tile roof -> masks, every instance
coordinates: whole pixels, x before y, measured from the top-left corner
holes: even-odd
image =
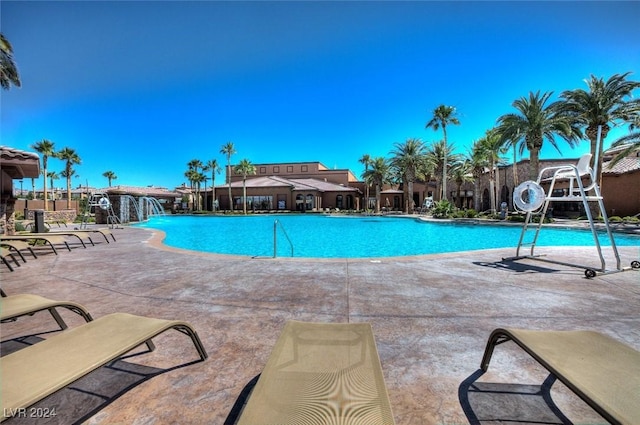
[[[0,166],[12,179],[31,178],[36,178],[40,176],[40,159],[37,153],[29,152],[16,149],[5,146],[0,146]]]
[[[131,186],[119,185],[102,189],[102,191],[112,194],[126,194],[139,196],[164,197],[175,197],[179,196],[179,192],[175,191],[171,191],[163,187],[159,187],[151,186],[143,187]]]
[[[277,176],[264,176],[266,177],[248,178],[246,181],[246,188],[253,188],[276,187],[287,187],[294,191],[304,191],[313,190],[323,192],[350,192],[348,191],[358,192],[357,188],[337,184],[321,180],[311,178],[295,179],[289,179]],[[231,188],[243,187],[243,181],[236,181],[231,183]],[[216,187],[216,189],[229,187],[225,184]]]
[[[603,163],[602,173],[606,175],[607,174],[611,174],[615,175],[627,173],[640,170],[640,157],[629,156],[622,159],[614,165],[611,165],[611,161]]]

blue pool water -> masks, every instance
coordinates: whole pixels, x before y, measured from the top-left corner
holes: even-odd
[[[281,226],[277,226],[277,257],[291,257],[291,247],[281,229],[284,228],[292,243],[294,257],[330,258],[354,258],[404,256],[497,248],[517,247],[522,226],[465,224],[445,222],[427,222],[409,218],[308,215],[279,215],[225,216],[171,216],[155,217],[136,226],[163,230],[166,234],[165,244],[174,247],[214,253],[253,256],[274,256],[274,221],[278,220]],[[552,228],[544,227],[540,233],[537,246],[594,246],[592,233],[587,230]],[[632,235],[614,234],[617,246],[640,246],[640,237]],[[605,233],[599,238],[603,246],[610,245]]]

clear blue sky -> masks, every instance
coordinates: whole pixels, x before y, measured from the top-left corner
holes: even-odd
[[[220,151],[222,144],[232,140],[238,153],[231,159],[234,164],[245,157],[254,163],[319,161],[331,168],[350,168],[359,178],[363,169],[358,160],[364,154],[387,157],[394,144],[415,136],[429,143],[442,139],[442,132],[424,129],[433,109],[442,103],[457,107],[462,125],[448,127],[448,137],[461,154],[505,113],[513,112],[512,101],[533,91],[554,91],[555,96],[566,89],[587,88],[583,80],[592,75],[607,78],[616,73],[633,72],[632,79],[640,80],[640,1],[548,2],[336,2],[253,2],[89,1],[35,2],[3,0],[0,4],[1,31],[11,42],[24,87],[1,92],[1,144],[25,150],[44,137],[54,142],[56,149],[75,148],[82,160],[73,185],[107,186],[103,173],[111,169],[118,177],[113,184],[166,186],[170,189],[185,182],[186,163],[193,159],[227,161]],[[562,145],[563,157],[574,158],[589,149],[586,141],[574,150]],[[49,170],[62,171],[62,161],[51,160]],[[549,146],[542,153],[542,158],[559,155]],[[220,173],[215,183],[222,184],[225,175]]]

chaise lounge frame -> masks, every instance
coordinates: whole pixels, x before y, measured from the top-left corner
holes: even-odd
[[[186,322],[137,316],[125,313],[113,313],[53,336],[41,342],[0,358],[1,393],[0,412],[19,412],[81,378],[93,371],[117,359],[142,344],[146,344],[150,351],[156,349],[151,339],[170,329],[174,329],[190,337],[202,362],[207,358],[207,353],[194,329]],[[2,415],[0,422],[10,418]]]
[[[47,309],[62,330],[68,329],[67,325],[56,309],[59,308],[65,308],[79,315],[88,322],[94,320],[86,308],[79,304],[67,301],[59,301],[53,300],[34,294],[18,294],[0,298],[0,322],[12,321],[22,316],[34,314]]]
[[[507,341],[513,341],[603,417],[612,424],[625,424],[632,425],[640,423],[640,352],[606,335],[592,331],[544,331],[498,328],[490,334],[480,368],[486,372],[495,347]]]

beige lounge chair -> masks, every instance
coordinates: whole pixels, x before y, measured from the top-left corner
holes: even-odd
[[[20,267],[20,265],[16,258],[14,257],[12,252],[8,249],[3,247],[0,247],[0,258],[4,264],[8,267],[10,271],[14,271],[14,267],[10,264],[12,260],[16,266]]]
[[[63,331],[69,328],[55,308],[65,308],[81,316],[88,322],[93,320],[90,314],[82,305],[72,302],[51,300],[35,294],[18,294],[0,298],[0,322],[14,320],[19,317],[36,313],[47,309]]]
[[[26,262],[26,259],[21,251],[25,251],[23,250],[29,251],[32,256],[37,259],[37,256],[31,245],[29,245],[26,241],[16,240],[14,241],[4,240],[0,241],[0,245],[8,248],[10,252],[15,252],[21,257],[24,262]]]
[[[394,421],[371,326],[367,323],[346,324],[311,323],[288,321],[285,326],[239,418],[235,417],[239,410],[235,406],[225,424],[231,423],[257,425],[267,424],[338,423],[351,423],[393,425]]]
[[[592,331],[542,331],[515,329],[497,329],[492,332],[487,344],[481,365],[482,370],[487,370],[495,346],[508,341],[513,341],[549,371],[596,411],[612,424],[624,424],[633,425],[640,424],[640,352],[608,336]]]
[[[151,351],[155,348],[150,339],[170,329],[175,329],[189,336],[198,352],[201,362],[207,358],[206,352],[195,330],[187,322],[151,318],[132,315],[124,313],[115,313],[97,319],[53,336],[41,342],[0,358],[0,368],[1,384],[0,412],[19,412],[106,364],[117,359],[145,342]],[[9,418],[2,415],[0,422]]]
[[[81,237],[87,237],[91,244],[95,245],[91,237],[92,234],[99,234],[104,237],[105,241],[110,244],[109,236],[111,236],[112,240],[116,241],[115,237],[111,231],[108,229],[99,228],[101,229],[86,229],[66,230],[60,231],[54,230],[50,233],[57,234],[68,234],[75,235]]]
[[[70,252],[71,248],[66,238],[62,235],[42,234],[30,233],[25,234],[15,235],[3,235],[0,239],[1,242],[8,241],[39,241],[43,242],[51,248],[56,255],[57,255],[56,245],[64,245]]]

